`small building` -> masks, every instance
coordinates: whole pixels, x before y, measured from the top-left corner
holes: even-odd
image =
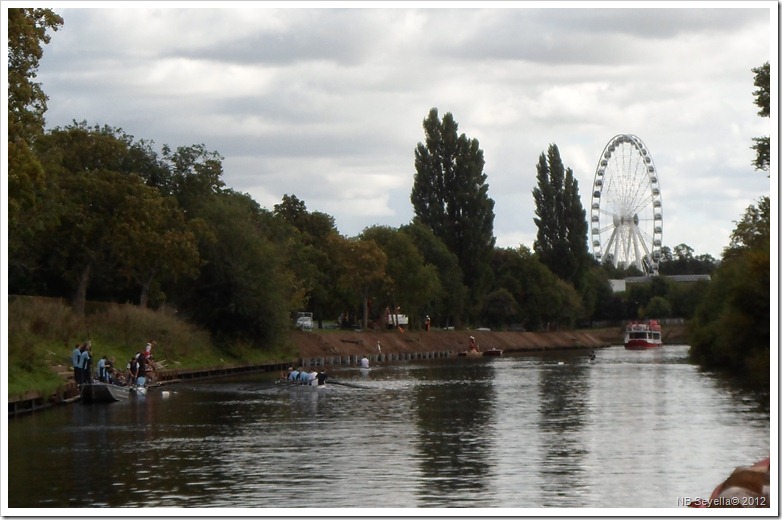
[[[614,293],[627,291],[627,285],[636,284],[651,283],[653,276],[638,276],[636,277],[628,277],[624,279],[611,279],[609,282]],[[700,281],[710,281],[711,279],[710,275],[706,274],[695,274],[691,275],[662,275],[667,279],[677,283],[694,283]]]

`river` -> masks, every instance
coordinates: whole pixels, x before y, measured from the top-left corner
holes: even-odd
[[[681,508],[687,499],[705,496],[736,467],[769,456],[771,439],[769,399],[737,388],[687,362],[687,347],[674,345],[653,351],[625,351],[621,346],[598,350],[593,362],[585,352],[571,351],[497,357],[442,359],[374,366],[368,371],[345,367],[329,369],[331,380],[321,389],[276,384],[270,374],[187,382],[151,389],[146,396],[110,404],[70,404],[8,421],[8,508],[220,508],[240,514],[292,513],[288,508],[317,508],[320,512],[365,509],[367,513],[452,508],[497,512],[535,508]]]

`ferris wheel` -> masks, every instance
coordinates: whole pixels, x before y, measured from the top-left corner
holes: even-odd
[[[615,266],[625,268],[634,266],[646,274],[657,274],[661,253],[663,224],[662,203],[658,175],[648,149],[636,135],[621,134],[612,138],[605,147],[599,159],[593,183],[591,213],[591,239],[593,255],[600,262],[612,262]]]

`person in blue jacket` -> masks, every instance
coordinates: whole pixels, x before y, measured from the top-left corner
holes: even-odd
[[[80,359],[79,364],[81,377],[79,383],[82,384],[90,383],[92,379],[91,369],[92,371],[91,348],[91,344],[88,340],[84,345],[80,355]]]
[[[81,353],[84,346],[78,343],[72,351],[72,363],[74,380],[77,385],[80,384],[82,379],[81,374]]]

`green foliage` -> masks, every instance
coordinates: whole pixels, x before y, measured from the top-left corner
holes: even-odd
[[[509,319],[515,319],[514,324],[520,324],[527,330],[542,330],[573,327],[578,319],[583,318],[583,304],[579,295],[573,287],[557,277],[527,248],[522,246],[518,249],[496,250],[492,263],[495,274],[495,285],[489,305],[484,307],[484,321],[496,323],[507,323]],[[504,288],[515,300],[515,306],[508,305]]]
[[[770,235],[770,215],[771,211],[770,202],[770,198],[766,196],[759,199],[757,205],[750,205],[745,212],[741,220],[736,223],[736,227],[731,234],[729,247],[723,252],[723,259],[756,247],[767,247]]]
[[[432,108],[423,123],[426,138],[424,143],[419,143],[415,151],[415,173],[411,197],[416,221],[430,228],[433,232],[457,258],[464,277],[464,283],[470,290],[471,314],[475,315],[490,284],[491,274],[488,266],[495,241],[493,234],[494,201],[488,197],[487,176],[483,173],[484,159],[478,141],[458,134],[458,126],[451,113],[446,113],[441,122],[436,108]]]
[[[776,348],[770,341],[770,245],[769,224],[770,213],[763,209],[767,199],[763,198],[759,208],[750,206],[734,232],[732,246],[725,252],[722,263],[716,271],[691,326],[691,353],[694,359],[707,366],[729,370],[742,377],[749,378],[756,384],[767,386],[769,380],[770,348]]]
[[[695,256],[693,248],[685,244],[678,244],[672,252],[669,247],[665,246],[661,249],[661,259],[659,263],[659,273],[666,275],[709,274],[716,269],[718,262],[709,254]]]
[[[695,314],[696,308],[705,299],[710,282],[706,281],[697,281],[697,282],[682,284],[671,284],[668,291],[665,296],[666,300],[671,303],[671,316],[687,319],[691,319]]]
[[[642,319],[660,319],[672,317],[672,306],[666,299],[660,296],[653,296],[648,304],[641,309],[639,314]]]
[[[186,209],[199,206],[212,195],[219,193],[225,185],[222,179],[222,163],[223,157],[217,152],[207,150],[204,144],[188,146],[180,146],[174,152],[167,144],[163,148],[162,153],[167,175],[157,181],[159,190],[165,194],[175,196],[182,207]]]
[[[35,242],[48,217],[46,201],[42,195],[44,184],[44,171],[32,148],[35,141],[43,132],[47,98],[40,85],[35,80],[44,45],[50,42],[49,30],[56,31],[62,26],[63,20],[50,9],[34,8],[11,8],[7,10],[8,44],[8,116],[7,120],[8,202],[8,234],[9,272],[27,283],[34,267]]]
[[[19,143],[21,141],[31,144],[44,129],[44,114],[47,108],[47,99],[40,84],[34,81],[37,76],[38,65],[43,54],[42,44],[48,44],[51,38],[47,30],[57,31],[63,24],[63,19],[49,8],[9,8],[8,13],[8,132],[9,142]]]
[[[116,287],[135,288],[139,303],[146,305],[150,289],[183,276],[195,276],[199,260],[192,223],[186,222],[183,213],[172,198],[166,198],[157,190],[144,184],[135,168],[156,168],[153,154],[119,129],[87,125],[84,121],[64,128],[57,128],[37,140],[36,149],[46,172],[46,183],[38,196],[47,203],[38,227],[28,228],[28,233],[9,238],[15,244],[32,237],[31,245],[14,249],[23,254],[30,270],[38,269],[40,285],[51,285],[45,279],[62,279],[76,309],[83,309],[93,280],[99,287]],[[10,285],[19,293],[28,292],[20,272],[14,271]]]
[[[483,311],[481,324],[494,330],[498,329],[502,330],[509,326],[520,322],[520,317],[519,306],[511,292],[507,288],[501,287],[489,293],[486,298]]]
[[[616,313],[611,312],[611,303],[614,297],[607,273],[604,269],[597,265],[594,265],[585,272],[580,286],[578,290],[581,297],[584,314],[583,318],[590,318],[593,320],[604,320],[617,319]]]
[[[755,103],[760,109],[758,113],[759,117],[770,117],[770,64],[767,62],[761,66],[752,70],[755,74],[754,84],[757,89],[752,93],[755,97]],[[770,140],[768,136],[756,138],[752,138],[755,144],[751,148],[757,152],[752,164],[757,170],[768,171],[770,163]]]
[[[541,153],[537,167],[538,186],[532,190],[536,208],[534,221],[538,228],[534,249],[541,262],[560,278],[576,287],[580,287],[583,277],[591,262],[587,246],[587,229],[586,212],[581,204],[577,182],[570,168],[565,169],[557,146],[552,144],[545,155]]]
[[[289,314],[303,303],[295,298],[295,287],[290,273],[283,266],[280,247],[270,240],[262,223],[269,220],[263,217],[263,211],[249,196],[226,190],[204,199],[204,205],[191,207],[191,212],[204,221],[209,233],[203,234],[199,247],[203,264],[196,284],[189,283],[179,286],[177,307],[194,322],[202,324],[215,334],[222,344],[240,340],[258,346],[274,343],[287,327]]]
[[[367,328],[369,317],[369,300],[381,287],[386,286],[390,283],[386,270],[387,266],[387,257],[381,248],[372,240],[346,239],[337,235],[329,237],[329,249],[332,253],[331,259],[338,268],[335,273],[337,292],[343,296],[343,300],[353,309],[360,307],[363,318],[363,328]]]
[[[402,231],[382,226],[374,226],[363,231],[360,240],[371,241],[377,244],[386,256],[386,283],[379,287],[373,300],[391,308],[401,307],[403,313],[407,313],[410,319],[410,325],[415,328],[420,328],[426,313],[431,311],[434,302],[442,297],[442,288],[436,268],[432,264],[427,264],[410,236]]]
[[[285,194],[281,203],[274,206],[274,218],[281,223],[278,241],[284,249],[287,268],[292,273],[305,310],[312,312],[320,325],[325,316],[338,316],[346,302],[339,297],[336,285],[337,273],[337,266],[330,260],[333,253],[330,249],[338,235],[333,217],[320,212],[308,212],[305,203],[294,195]]]

